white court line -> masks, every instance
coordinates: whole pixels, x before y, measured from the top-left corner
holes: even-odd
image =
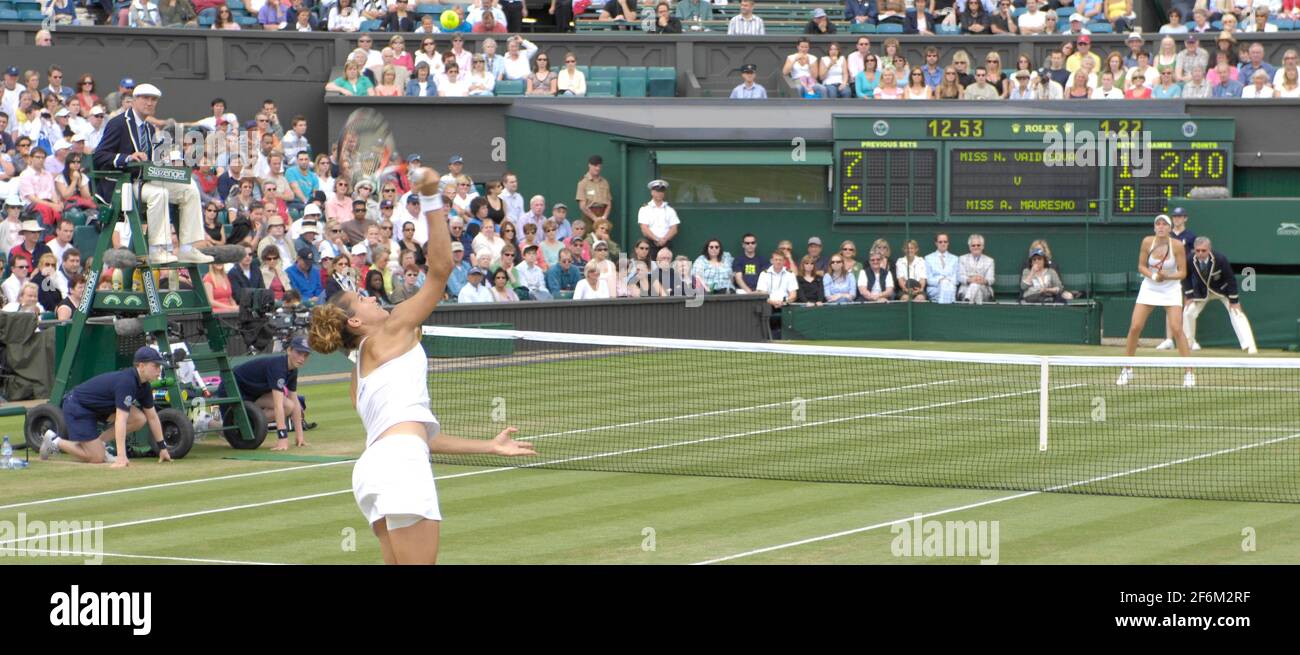
[[[474,471],[437,477],[437,479],[451,479],[594,459],[722,440],[817,426],[853,420],[990,400],[1000,398],[1040,393],[1038,388],[1025,391],[1013,392],[886,411],[768,429],[751,431],[613,452],[581,456],[524,465]],[[142,525],[295,502],[351,493],[351,489],[341,490],[227,507],[126,522],[97,527],[44,535],[45,539],[97,530],[104,530]],[[23,542],[43,537],[23,537],[0,541],[0,546]],[[1066,385],[1057,388],[1070,388],[1077,385]]]
[[[1192,431],[1223,431],[1246,432],[1262,432],[1274,434],[1296,430],[1298,426],[1272,427],[1243,427],[1237,426],[1203,425],[1151,424],[1142,423],[1139,427],[1155,429],[1168,429]],[[980,417],[977,422],[1025,424],[1039,425],[1040,421],[1036,418],[1017,419],[1013,418],[998,418]],[[1104,427],[1105,423],[1088,419],[1050,419],[1049,425],[1090,425],[1097,426],[1100,422]],[[913,421],[938,421],[951,422],[951,417],[933,416],[890,416],[884,418]]]
[[[1051,487],[1042,490],[1030,491],[947,509],[921,514],[922,519],[1010,501],[1049,492],[1061,491],[1075,487],[1141,473],[1226,454],[1242,451],[1286,441],[1300,437],[1300,432],[1294,434],[1236,447],[1224,449],[1130,470]],[[916,520],[916,515],[890,521],[767,547],[695,563],[695,565],[705,565],[725,562],[761,554],[834,539],[875,530]]]
[[[134,487],[33,501],[29,501],[0,506],[0,510],[3,510],[97,497],[108,496],[139,491],[153,490],[216,481],[220,481],[312,469],[354,462],[356,460],[346,460],[337,462],[331,462],[245,473],[235,474]]]
[[[120,489],[33,501],[29,501],[0,506],[0,510],[12,509],[68,501],[195,484],[303,470],[354,462],[355,458],[349,460],[213,477]],[[535,440],[548,437],[593,432],[663,422],[790,405],[789,401],[772,403],[692,414],[660,418],[609,426],[602,426],[545,434],[529,437],[520,437],[519,440]],[[859,395],[864,395],[922,387],[954,383],[959,380],[943,380],[940,381],[813,398],[809,402],[837,399]]]
[[[518,439],[531,441],[551,437],[633,427],[665,422],[698,418],[759,409],[766,409],[789,406],[794,401],[783,401],[771,403],[674,416],[611,425],[549,433],[528,437],[522,437]],[[807,402],[817,402],[886,392],[890,392],[959,382],[959,380],[946,380],[862,391],[803,399]]]
[[[190,562],[195,563],[245,565],[276,566],[284,566],[289,564],[279,563],[180,557],[172,556],[161,556],[115,553],[97,553],[93,552],[24,548],[20,550],[27,555],[18,555],[19,549],[12,547],[4,547],[0,550],[11,554],[7,556],[22,556],[39,557],[60,556],[83,557],[91,558],[98,557],[111,557],[131,559]]]

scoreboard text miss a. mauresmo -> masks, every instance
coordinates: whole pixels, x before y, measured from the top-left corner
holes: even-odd
[[[840,223],[972,221],[1118,222],[1149,219],[1154,214],[1168,211],[1169,199],[1186,195],[1197,187],[1231,187],[1232,142],[1236,132],[1232,119],[1082,117],[1078,118],[884,117],[842,116],[834,117],[835,219]]]

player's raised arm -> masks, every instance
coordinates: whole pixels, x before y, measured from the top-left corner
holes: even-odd
[[[395,332],[418,327],[427,319],[443,296],[446,284],[452,269],[451,240],[447,219],[447,210],[451,202],[449,198],[443,197],[439,185],[439,175],[434,169],[421,167],[414,170],[410,176],[413,192],[419,194],[422,212],[428,224],[428,240],[426,244],[426,258],[428,270],[425,284],[413,295],[393,308],[390,320],[385,327],[386,331]]]

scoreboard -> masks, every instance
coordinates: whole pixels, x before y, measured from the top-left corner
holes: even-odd
[[[1231,187],[1233,120],[1177,117],[1133,118],[1097,117],[906,117],[854,115],[834,117],[835,215],[836,223],[939,222],[1148,222],[1153,214],[1168,211],[1168,201],[1201,186]]]

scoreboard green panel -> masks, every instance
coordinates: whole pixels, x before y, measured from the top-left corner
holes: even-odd
[[[999,118],[835,116],[835,218],[837,223],[923,222],[1028,222],[1143,221],[1167,209],[1168,200],[1203,186],[1231,187],[1232,145],[1236,129],[1232,120],[1177,117],[1137,118],[1093,117],[1065,118],[1001,117]]]

